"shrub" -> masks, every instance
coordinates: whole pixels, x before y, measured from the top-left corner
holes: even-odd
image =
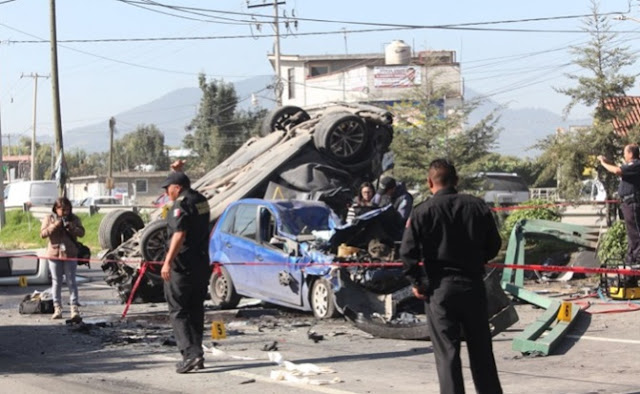
[[[529,200],[517,206],[520,207],[532,207],[530,208],[515,209],[502,221],[501,230],[501,235],[504,241],[508,241],[509,237],[514,226],[519,220],[526,219],[534,219],[556,221],[560,221],[560,215],[557,207],[547,200],[534,199],[536,200]]]
[[[605,264],[609,262],[619,262],[623,261],[627,250],[627,242],[626,229],[623,221],[615,221],[603,236],[599,243],[597,252],[599,260]]]

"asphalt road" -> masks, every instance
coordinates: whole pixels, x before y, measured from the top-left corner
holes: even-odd
[[[48,315],[18,315],[18,304],[23,295],[45,287],[0,287],[0,386],[3,392],[20,393],[64,392],[69,393],[171,393],[175,392],[272,393],[438,393],[438,385],[430,342],[379,339],[357,330],[342,319],[317,322],[309,315],[253,303],[233,311],[207,310],[207,331],[213,321],[225,321],[226,339],[207,339],[206,369],[179,376],[173,370],[179,358],[176,347],[172,345],[171,330],[167,322],[165,304],[133,304],[125,321],[119,320],[125,306],[119,303],[115,291],[103,283],[101,270],[81,268],[79,274],[90,279],[79,287],[85,326],[66,325],[64,320],[51,321]],[[572,330],[554,355],[546,357],[526,357],[511,348],[513,338],[544,311],[525,304],[516,306],[521,322],[494,338],[494,350],[505,393],[640,393],[639,367],[640,333],[637,326],[639,312],[590,314],[581,312]],[[320,372],[309,376],[295,375],[269,358],[270,354],[291,362],[290,369]],[[466,355],[463,348],[463,365],[467,392],[474,392]],[[595,312],[611,309],[612,305],[594,305],[587,310]],[[565,286],[553,286],[554,291],[572,292]],[[311,331],[323,339],[316,342],[309,338]],[[277,353],[264,350],[277,348]]]

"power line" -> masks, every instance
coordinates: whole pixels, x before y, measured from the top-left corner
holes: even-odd
[[[153,12],[175,17],[182,19],[197,21],[206,22],[229,25],[244,25],[251,24],[253,21],[240,21],[235,19],[220,17],[216,17],[208,15],[204,15],[210,18],[214,18],[226,21],[225,22],[219,21],[213,21],[209,19],[203,19],[184,16],[161,11],[153,9],[149,7],[143,5],[136,1],[116,0],[126,4]],[[143,4],[156,5],[161,5],[154,2],[143,2]],[[176,9],[178,7],[163,5],[161,6],[172,9]],[[192,13],[198,15],[203,15],[199,13]]]
[[[402,24],[340,20],[295,17],[295,19],[302,21],[343,24],[373,26],[395,27],[408,28],[439,28],[443,29],[458,28],[463,28],[466,26],[472,26],[502,24],[521,23],[560,20],[586,18],[594,16],[590,14],[580,14],[578,15],[570,15],[532,18],[516,19],[496,21],[473,22],[441,25],[424,25]],[[261,14],[210,9],[206,8],[172,6],[153,1],[144,1],[145,4],[153,3],[155,5],[175,9],[203,12],[217,13],[246,16],[265,18],[271,20],[272,16]],[[628,11],[618,11],[600,14],[601,16],[614,15],[620,15],[630,12]],[[132,4],[139,3],[138,1],[128,0],[117,0]]]

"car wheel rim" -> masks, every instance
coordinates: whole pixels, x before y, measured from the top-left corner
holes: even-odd
[[[163,229],[159,229],[149,238],[144,246],[145,250],[145,255],[150,257],[150,261],[157,262],[161,259],[165,252],[165,245],[167,244],[167,240],[166,231]],[[161,267],[159,264],[152,264],[148,267],[151,272],[158,273]]]
[[[327,309],[328,290],[326,286],[322,285],[317,285],[315,289],[313,297],[314,301],[314,309],[318,316],[325,316]]]
[[[340,157],[347,158],[352,156],[359,152],[365,141],[365,131],[361,123],[355,120],[346,120],[336,126],[330,136],[329,143],[330,150],[335,156]]]
[[[275,130],[285,130],[285,126],[289,123],[289,120],[293,114],[285,113],[279,117],[275,120],[273,128]]]
[[[129,239],[135,234],[136,230],[133,226],[127,223],[122,223],[118,228],[118,234],[119,232],[121,239],[122,237],[121,242],[125,242]]]
[[[224,276],[218,276],[215,285],[215,290],[216,294],[220,299],[224,299],[227,293],[228,285],[226,280]]]

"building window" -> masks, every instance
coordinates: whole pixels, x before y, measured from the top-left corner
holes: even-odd
[[[295,97],[295,72],[294,68],[288,68],[287,72],[288,84],[288,98],[290,99],[294,99]]]
[[[312,77],[327,74],[329,73],[329,66],[327,65],[317,65],[313,66],[310,66],[310,76]]]
[[[144,194],[148,192],[148,181],[145,179],[136,179],[135,181],[136,193],[139,194]]]

